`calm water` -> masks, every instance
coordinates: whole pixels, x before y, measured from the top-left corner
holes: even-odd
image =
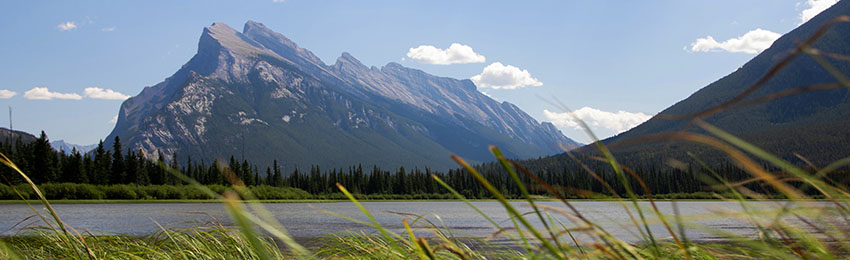
[[[53,205],[64,221],[78,230],[87,230],[94,233],[140,235],[150,234],[159,230],[157,223],[166,227],[191,227],[197,224],[202,225],[215,221],[230,225],[230,220],[222,204],[212,203],[201,203],[153,204],[59,204]],[[435,222],[439,221],[433,214],[437,215],[456,235],[484,237],[493,233],[495,229],[483,218],[462,202],[365,202],[364,204],[382,225],[397,231],[402,231],[401,213],[429,215],[429,219]],[[371,228],[328,214],[325,210],[367,221],[365,217],[351,202],[334,203],[297,203],[263,204],[296,238],[307,239],[330,233],[348,230],[375,232]],[[738,202],[702,201],[677,202],[678,209],[686,226],[686,233],[691,240],[711,240],[719,237],[699,230],[699,226],[706,226],[712,229],[744,235],[755,235],[757,230],[744,219],[725,215],[742,211]],[[615,236],[628,241],[637,241],[637,231],[620,203],[604,201],[581,201],[573,203],[585,216],[604,227]],[[35,218],[24,220],[34,214],[25,204],[0,205],[0,235],[13,235],[26,225],[42,225],[41,221]],[[473,202],[478,207],[502,226],[512,226],[507,214],[498,202]],[[655,214],[647,212],[646,216],[656,237],[665,238],[670,237]],[[756,209],[775,209],[782,206],[785,202],[759,202],[749,204]],[[658,206],[671,222],[675,221],[671,202],[659,202]],[[559,215],[558,211],[552,209],[551,213],[566,225],[572,227],[577,226],[567,218]],[[563,203],[555,202],[540,202],[541,205],[564,209]],[[514,202],[522,212],[532,211],[525,203]],[[758,214],[758,216],[771,219],[772,213]],[[642,202],[640,206],[648,210],[649,203]],[[816,207],[830,207],[824,203],[817,203]],[[530,215],[531,220],[538,219]]]

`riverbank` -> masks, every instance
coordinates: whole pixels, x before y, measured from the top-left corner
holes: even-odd
[[[206,204],[223,203],[224,200],[209,199],[203,200],[182,199],[176,200],[147,200],[143,199],[135,200],[124,200],[102,199],[100,200],[51,200],[50,204],[169,204],[192,203],[202,203]],[[245,200],[246,203],[268,203],[272,204],[281,203],[331,203],[350,202],[349,200],[335,199],[301,199],[297,200]],[[453,199],[373,199],[364,199],[360,202],[462,202],[461,200]],[[653,199],[653,201],[662,202],[676,201],[679,202],[699,202],[701,201],[710,202],[714,201],[718,202],[727,200],[719,199]],[[39,204],[40,200],[0,200],[0,205],[28,204]],[[570,199],[567,201],[576,202],[610,202],[619,201],[616,199]],[[781,202],[790,200],[784,199],[751,199],[745,201],[756,202],[768,202],[772,201]],[[476,202],[496,202],[499,200],[493,199],[470,199],[467,201]],[[556,198],[535,199],[536,202],[558,201]],[[517,202],[527,202],[523,199],[508,199],[508,201]],[[807,201],[817,202],[824,201],[830,201],[825,199],[811,199]],[[651,201],[648,199],[636,199],[640,202],[646,202]]]

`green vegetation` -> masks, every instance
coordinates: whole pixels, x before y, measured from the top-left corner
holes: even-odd
[[[49,199],[210,199],[191,189],[177,192],[188,183],[166,172],[158,164],[165,163],[185,176],[222,192],[235,179],[254,189],[259,199],[344,199],[334,187],[334,183],[341,183],[363,199],[451,199],[447,192],[430,178],[435,174],[467,198],[494,199],[492,195],[479,185],[472,176],[464,173],[465,169],[450,169],[446,173],[424,168],[385,170],[375,166],[364,169],[362,165],[340,168],[325,169],[314,165],[307,171],[295,168],[287,173],[276,160],[262,172],[255,164],[244,160],[240,162],[233,157],[226,163],[216,160],[209,164],[189,158],[181,165],[177,160],[165,161],[165,155],[159,154],[156,161],[149,160],[140,152],[127,151],[122,156],[112,152],[122,150],[120,139],[116,137],[112,150],[106,150],[101,143],[91,154],[82,154],[76,151],[67,154],[50,149],[47,136],[43,131],[39,138],[31,143],[7,142],[0,146],[0,152],[6,154],[26,172],[32,173],[32,180],[46,190]],[[655,195],[695,199],[714,198],[706,195],[713,189],[704,186],[699,177],[707,173],[692,165],[679,169],[650,166],[635,168],[635,176],[626,176],[631,179],[637,177],[645,180]],[[561,161],[544,160],[523,162],[538,175],[551,185],[585,191],[593,196],[580,195],[574,192],[566,192],[561,195],[570,198],[601,198],[613,195],[594,178],[586,174],[582,166],[569,160]],[[476,169],[508,198],[516,199],[522,197],[521,191],[511,183],[515,182],[497,162],[476,165]],[[599,173],[599,178],[610,184],[619,193],[625,190],[614,173],[606,169],[604,163],[583,160]],[[748,174],[730,163],[718,171],[732,182],[748,179]],[[1,172],[15,186],[25,182],[6,168]],[[533,186],[527,192],[532,195],[552,197],[539,187]],[[14,195],[0,185],[0,199],[15,199]],[[308,196],[292,195],[284,188],[299,189],[311,194]],[[642,190],[631,187],[639,196],[647,197]],[[527,176],[518,176],[525,183],[532,181]]]
[[[47,183],[38,185],[46,198],[52,200],[210,200],[216,198],[203,192],[197,187],[190,185],[147,185],[143,186],[132,184],[101,185],[66,183]],[[274,187],[262,185],[248,187],[259,200],[299,200],[319,198],[297,188],[285,187]],[[20,199],[21,195],[24,199],[39,199],[32,190],[27,188],[28,184],[19,184],[14,187],[0,184],[0,200],[9,200]],[[229,186],[219,185],[206,185],[205,188],[221,194],[233,188]],[[20,197],[15,190],[19,191]]]

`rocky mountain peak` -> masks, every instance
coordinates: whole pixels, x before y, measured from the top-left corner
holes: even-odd
[[[252,55],[267,52],[263,46],[257,42],[246,37],[241,33],[223,23],[213,23],[211,26],[204,28],[199,44],[199,53],[208,50],[217,50],[221,48],[244,54]]]
[[[252,21],[248,21],[244,26],[242,34],[253,41],[279,55],[297,64],[304,66],[310,65],[315,66],[324,67],[325,65],[318,57],[308,50],[300,47],[294,42],[282,34],[271,30],[261,23]]]
[[[347,52],[343,52],[339,58],[338,57],[337,62],[351,63],[354,64],[365,66],[357,59],[349,53]]]
[[[452,152],[474,161],[491,160],[485,145],[495,144],[504,148],[512,158],[529,158],[558,152],[557,145],[564,143],[575,146],[573,142],[555,130],[539,123],[516,107],[505,108],[477,91],[471,81],[439,77],[392,62],[381,68],[369,68],[349,53],[344,53],[329,67],[312,53],[260,23],[247,21],[241,33],[222,23],[215,23],[203,29],[197,54],[170,78],[123,102],[115,129],[104,142],[108,147],[116,135],[130,148],[143,150],[150,155],[160,152],[207,159],[227,157],[238,152],[265,162],[282,159],[291,164],[342,167],[356,163],[393,167],[400,165],[446,168],[456,165],[446,156]]]
[[[384,68],[391,69],[407,69],[407,68],[398,63],[394,62],[390,62],[384,66]]]
[[[341,55],[331,67],[335,70],[346,74],[363,73],[370,69],[363,64],[357,59],[353,56],[347,52],[343,52]]]
[[[245,24],[243,28],[243,34],[250,37],[255,39],[260,38],[265,38],[272,39],[276,40],[276,43],[286,46],[293,49],[300,49],[297,44],[292,41],[283,35],[273,31],[266,27],[264,24],[248,20]]]

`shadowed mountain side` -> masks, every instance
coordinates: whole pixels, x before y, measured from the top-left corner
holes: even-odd
[[[781,70],[770,78],[759,88],[743,99],[739,104],[752,103],[745,106],[733,106],[723,111],[703,118],[706,122],[731,133],[784,159],[801,164],[805,163],[797,157],[798,153],[820,167],[850,155],[850,91],[839,86],[833,89],[805,92],[764,102],[750,102],[759,98],[798,88],[839,81],[808,55],[801,53],[795,57]],[[690,120],[671,120],[663,117],[673,115],[686,115],[701,112],[727,102],[745,91],[761,79],[777,64],[787,57],[803,42],[808,39],[829,20],[842,15],[850,15],[850,1],[841,1],[804,24],[776,40],[771,47],[765,50],[734,72],[707,86],[636,127],[616,136],[603,140],[610,148],[620,163],[633,167],[666,165],[672,159],[696,164],[687,154],[689,152],[712,165],[728,162],[728,158],[722,153],[706,146],[682,141],[667,141],[635,145],[634,142],[649,136],[684,131],[702,134],[707,133],[695,126],[688,126]],[[836,23],[812,45],[817,49],[833,53],[850,54],[850,23]],[[850,75],[850,62],[825,57],[828,62],[844,75]],[[541,159],[545,161],[572,161],[565,154]],[[591,144],[575,151],[597,154],[596,148]]]

